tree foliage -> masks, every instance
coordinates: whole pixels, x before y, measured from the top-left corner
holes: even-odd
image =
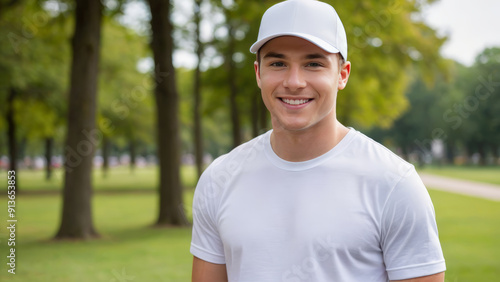
[[[9,147],[11,164],[15,164],[18,150],[17,145],[22,139],[31,142],[38,139],[54,138],[59,133],[64,121],[64,93],[67,84],[68,60],[69,49],[65,43],[67,35],[67,27],[54,17],[36,1],[22,1],[16,5],[10,6],[8,11],[2,14],[0,18],[0,39],[6,44],[1,44],[0,49],[0,100],[0,131],[7,130],[9,140],[16,140]]]
[[[437,36],[435,31],[421,21],[419,15],[423,4],[431,1],[397,1],[393,0],[373,1],[349,1],[337,2],[329,1],[336,9],[343,22],[348,37],[348,59],[352,64],[352,71],[347,88],[339,93],[338,102],[338,109],[339,119],[346,124],[367,128],[374,126],[389,127],[394,119],[401,115],[408,106],[408,102],[404,94],[411,80],[412,68],[417,68],[419,72],[424,73],[426,81],[432,80],[439,71],[445,70],[445,65],[439,54],[439,50],[445,39]]]
[[[153,144],[154,140],[153,119],[153,84],[151,80],[152,76],[149,72],[141,73],[137,67],[139,61],[150,56],[147,46],[147,38],[139,35],[134,31],[121,25],[113,18],[106,17],[103,26],[103,44],[102,61],[100,65],[99,90],[99,108],[98,125],[99,129],[105,136],[123,147],[130,146],[130,143]]]
[[[488,48],[477,56],[475,64],[469,67],[464,66],[454,62],[446,77],[442,74],[435,77],[436,82],[430,85],[426,83],[423,75],[417,73],[407,93],[407,97],[411,106],[403,115],[396,120],[391,128],[385,131],[375,132],[376,137],[381,140],[392,140],[392,143],[401,149],[404,155],[414,152],[424,155],[432,155],[432,142],[438,139],[444,143],[446,150],[445,159],[452,164],[458,155],[465,156],[465,162],[471,162],[472,155],[477,153],[482,164],[487,164],[488,155],[498,158],[500,142],[500,48]]]

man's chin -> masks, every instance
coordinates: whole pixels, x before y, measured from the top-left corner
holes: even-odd
[[[281,131],[296,132],[301,132],[305,131],[310,128],[311,128],[311,124],[308,123],[303,121],[301,122],[295,122],[281,123],[279,127],[278,127]],[[276,130],[278,128],[274,127],[272,127]]]

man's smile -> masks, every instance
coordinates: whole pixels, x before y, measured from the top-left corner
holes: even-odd
[[[313,101],[313,99],[305,98],[279,98],[280,101],[288,108],[298,109],[304,107],[312,101]]]
[[[299,105],[304,104],[312,100],[313,99],[294,99],[280,98],[284,103],[292,105]]]

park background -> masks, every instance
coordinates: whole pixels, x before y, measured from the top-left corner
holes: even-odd
[[[276,1],[217,1],[201,0],[165,1],[99,0],[79,1],[46,0],[2,1],[0,7],[0,165],[2,194],[0,198],[0,280],[5,281],[189,281],[192,257],[189,253],[192,196],[199,175],[211,160],[270,128],[269,117],[260,99],[253,72],[254,56],[247,51],[256,38],[261,14]],[[416,165],[420,172],[500,185],[500,47],[486,46],[471,60],[452,59],[442,54],[450,38],[425,21],[423,16],[439,1],[421,0],[327,1],[335,6],[346,28],[353,71],[347,88],[338,94],[339,121],[365,133]],[[446,281],[497,281],[500,275],[500,204],[496,201],[444,192],[428,187],[435,206],[440,236],[447,263]],[[16,275],[8,274],[7,175],[8,170],[16,170]]]

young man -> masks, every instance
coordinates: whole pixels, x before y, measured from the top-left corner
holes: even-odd
[[[445,264],[438,237],[433,207],[427,191],[413,167],[385,148],[354,129],[345,127],[336,118],[336,93],[346,86],[352,66],[347,60],[347,41],[343,26],[335,10],[328,4],[311,0],[290,0],[278,4],[267,10],[262,19],[258,39],[250,50],[258,55],[255,67],[257,83],[262,92],[262,98],[271,115],[273,129],[214,161],[201,177],[195,192],[193,207],[194,222],[191,252],[194,256],[193,269],[193,282],[237,281],[241,282],[312,281],[444,281]]]

